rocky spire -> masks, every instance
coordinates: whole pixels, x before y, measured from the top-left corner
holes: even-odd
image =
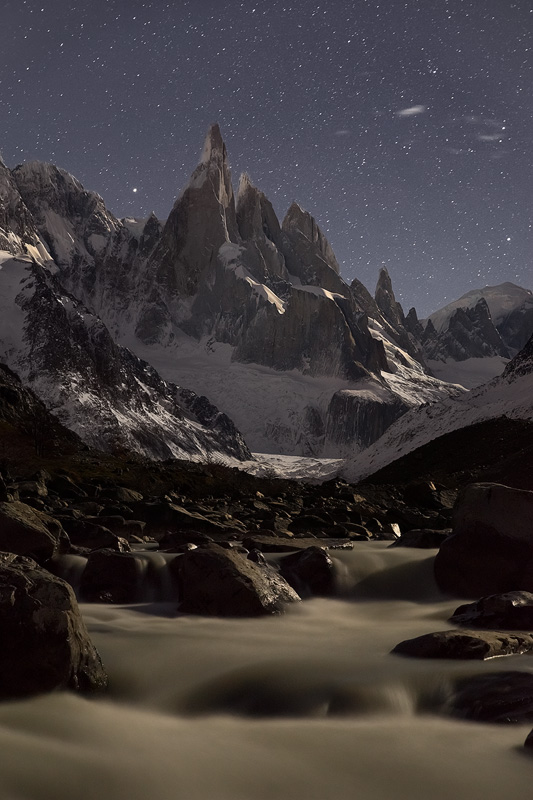
[[[264,194],[253,185],[248,175],[244,172],[240,178],[236,209],[237,222],[240,235],[245,243],[256,245],[261,255],[262,265],[260,269],[262,274],[257,276],[262,282],[280,278],[287,281],[288,276],[283,255],[283,236],[278,219],[271,204]]]
[[[402,307],[396,300],[393,290],[390,276],[386,268],[382,267],[380,271],[375,294],[375,299],[378,306],[386,320],[395,327],[399,326],[403,328],[405,325],[405,319]]]
[[[206,137],[200,161],[188,184],[176,202],[166,223],[160,243],[155,252],[153,261],[158,277],[172,295],[192,295],[197,292],[200,275],[207,274],[213,267],[220,247],[225,243],[239,241],[235,209],[235,202],[226,150],[218,124],[210,127]]]
[[[339,274],[339,266],[330,244],[313,217],[308,212],[304,210],[294,201],[290,207],[283,221],[282,226],[283,231],[290,234],[297,232],[304,236],[307,240],[315,245],[327,264]]]

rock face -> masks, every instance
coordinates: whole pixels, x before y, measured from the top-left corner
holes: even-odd
[[[433,331],[438,335],[445,334],[447,329],[451,327],[450,320],[458,310],[471,311],[481,302],[486,307],[492,327],[496,330],[504,346],[513,355],[524,346],[533,333],[533,292],[508,282],[502,284],[468,292],[456,301],[433,313],[430,317]],[[489,326],[487,331],[495,344],[494,331]],[[487,314],[483,308],[482,315],[486,320]],[[470,323],[474,322],[476,315],[470,317]],[[477,328],[476,335],[481,334],[481,328]],[[466,318],[459,316],[458,321]],[[467,351],[470,346],[466,344]]]
[[[98,654],[91,642],[77,606],[73,591],[68,584],[39,567],[30,559],[3,552],[0,556],[0,626],[2,638],[2,650],[0,658],[0,696],[4,699],[20,697],[56,689],[70,689],[93,693],[105,689],[108,680]]]
[[[453,514],[453,535],[444,542],[435,560],[435,577],[442,591],[461,597],[474,597],[517,590],[533,591],[533,492],[515,489],[497,484],[472,484],[465,489],[458,498]]]
[[[214,545],[207,549],[198,549],[181,555],[177,564],[180,603],[179,608],[181,612],[211,616],[249,617],[283,612],[285,605],[300,599],[296,593],[275,570],[255,564],[238,553]]]
[[[493,595],[482,598],[475,603],[465,604],[457,608],[449,621],[461,625],[492,629],[519,630],[528,631],[533,630],[533,592],[517,591],[504,594]]]
[[[484,660],[502,656],[524,654],[533,650],[533,634],[527,633],[514,633],[448,630],[423,635],[412,639],[406,640],[396,645],[392,652],[397,654],[422,658]]]
[[[492,321],[488,304],[484,298],[480,298],[475,306],[457,309],[449,318],[446,329],[438,333],[430,320],[423,336],[424,351],[428,359],[445,361],[449,359],[456,361],[462,361],[471,358],[481,358],[495,356],[510,358],[510,352]]]

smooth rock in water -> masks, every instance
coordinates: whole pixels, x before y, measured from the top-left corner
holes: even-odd
[[[407,547],[425,549],[439,548],[451,532],[451,530],[419,529],[413,529],[403,533],[400,537],[389,546],[390,548],[401,547]]]
[[[533,591],[533,492],[511,488],[499,484],[481,483],[468,485],[459,496],[453,514],[453,535],[443,543],[435,559],[435,577],[440,589],[444,592],[461,597],[478,598],[482,596],[518,590]]]
[[[458,607],[450,619],[451,622],[461,625],[474,626],[483,628],[512,630],[533,631],[533,593],[521,591],[486,596],[476,602],[462,605]]]
[[[450,659],[471,659],[484,660],[500,656],[524,654],[533,650],[533,634],[525,633],[515,633],[447,630],[431,633],[403,641],[391,651],[397,654],[423,658]]]
[[[120,552],[129,552],[131,548],[127,540],[102,525],[90,521],[86,519],[74,519],[72,520],[65,520],[64,524],[73,545],[86,547],[92,550],[104,549],[111,549]]]
[[[533,729],[528,735],[524,743],[524,747],[527,748],[533,753]]]
[[[107,677],[98,654],[90,640],[72,589],[66,582],[40,567],[31,559],[8,553],[0,553],[0,633],[2,644],[0,651],[0,699],[26,696],[56,689],[71,689],[86,692],[102,691],[107,685]]]
[[[313,546],[283,557],[279,562],[279,569],[282,576],[298,593],[301,597],[310,596],[334,596],[336,592],[335,567],[332,560],[324,548]]]
[[[255,564],[239,553],[213,545],[209,547],[187,552],[178,558],[175,564],[177,570],[180,602],[179,608],[181,612],[211,616],[248,617],[261,615],[282,613],[287,603],[299,601],[300,597],[274,569]]]
[[[533,721],[533,672],[508,671],[463,678],[456,682],[452,696],[447,706],[453,716],[481,722],[500,723],[524,723]]]
[[[139,600],[140,568],[133,554],[119,553],[108,548],[90,553],[81,581],[80,592],[82,599],[89,602],[131,603]]]
[[[317,546],[327,549],[353,549],[353,542],[346,539],[319,539],[312,537],[284,539],[273,536],[255,535],[243,538],[243,546],[250,550],[256,549],[265,552],[290,552],[300,550],[304,550],[312,546]]]
[[[59,548],[61,539],[66,537],[60,523],[52,517],[24,503],[17,501],[11,502],[0,502],[0,551],[30,556],[40,560],[52,557]]]

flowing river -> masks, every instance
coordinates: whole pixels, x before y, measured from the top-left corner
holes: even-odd
[[[528,656],[473,662],[418,660],[389,654],[400,640],[451,626],[446,620],[460,602],[440,597],[431,577],[434,551],[387,548],[386,543],[356,543],[354,550],[334,554],[342,595],[336,599],[312,599],[293,606],[284,616],[249,620],[215,619],[175,614],[175,604],[146,602],[130,606],[82,605],[85,620],[110,676],[110,692],[104,699],[90,700],[65,692],[0,705],[0,800],[330,800],[530,800],[533,781],[533,759],[521,747],[532,726],[481,724],[447,718],[442,711],[452,677],[505,669],[533,670],[533,659]]]

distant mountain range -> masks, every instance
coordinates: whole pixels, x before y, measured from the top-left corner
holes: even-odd
[[[357,279],[349,286],[342,278],[331,247],[314,219],[293,202],[281,224],[266,196],[243,175],[235,198],[224,144],[217,125],[210,127],[200,162],[163,225],[153,214],[144,221],[114,218],[98,195],[85,190],[73,176],[50,164],[28,163],[10,170],[0,162],[0,357],[67,427],[76,432],[87,444],[109,450],[132,450],[154,458],[185,457],[199,459],[218,455],[244,460],[254,451],[335,457],[364,451],[409,410],[431,403],[465,407],[464,387],[499,373],[533,333],[533,294],[510,283],[469,293],[421,322],[412,308],[406,316],[395,298],[389,274],[382,269],[374,297]]]

